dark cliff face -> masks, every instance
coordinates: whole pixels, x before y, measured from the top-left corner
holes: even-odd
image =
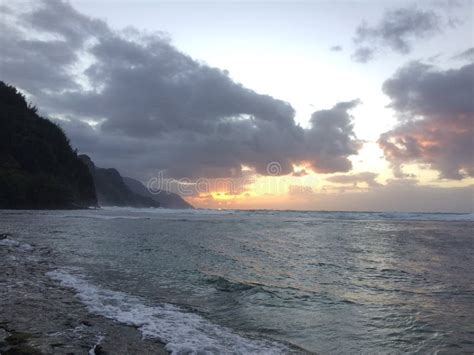
[[[125,184],[134,192],[143,196],[149,197],[160,203],[161,207],[175,209],[193,209],[194,207],[186,201],[178,194],[161,190],[155,191],[155,193],[151,193],[140,181],[127,177],[123,177]]]
[[[116,169],[109,168],[109,169],[96,167],[88,155],[79,155],[80,158],[89,169],[93,178],[96,189],[98,199],[101,206],[144,207],[160,207],[160,203],[148,197],[138,194],[133,191],[125,184],[124,180],[120,174]]]
[[[22,209],[53,209],[82,208],[98,205],[93,181],[88,169],[81,161],[71,147],[68,139],[60,127],[48,120],[39,116],[36,112],[36,108],[28,105],[24,97],[15,88],[0,81],[0,208]]]

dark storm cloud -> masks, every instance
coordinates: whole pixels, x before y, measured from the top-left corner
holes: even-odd
[[[381,20],[377,24],[373,25],[364,22],[357,27],[354,42],[356,47],[352,56],[353,60],[360,62],[365,63],[373,59],[376,53],[387,48],[397,53],[406,54],[412,51],[413,40],[427,38],[440,32],[444,26],[443,20],[437,13],[432,10],[425,10],[414,7],[408,7],[391,10],[386,12]]]
[[[113,31],[105,22],[93,19],[79,13],[66,2],[55,0],[44,0],[27,13],[21,13],[21,8],[6,11],[1,15],[8,19],[0,36],[2,48],[0,72],[1,78],[27,91],[35,102],[48,113],[65,118],[61,123],[75,145],[82,151],[90,154],[99,164],[113,166],[131,175],[142,176],[164,169],[173,177],[210,177],[237,176],[242,174],[242,165],[250,167],[260,174],[275,174],[266,170],[269,162],[278,162],[277,174],[287,174],[293,172],[293,164],[303,163],[320,172],[348,171],[352,168],[348,156],[357,153],[361,143],[355,137],[349,112],[358,101],[337,104],[332,109],[315,112],[311,119],[311,127],[306,130],[295,123],[293,108],[287,103],[267,95],[259,94],[231,80],[226,72],[203,64],[180,52],[161,34],[140,32],[132,27],[125,31]],[[86,122],[94,122],[94,128]]]
[[[351,184],[356,185],[359,183],[366,183],[369,187],[373,187],[382,186],[375,179],[377,178],[378,174],[370,172],[361,172],[361,173],[349,175],[336,175],[325,179],[328,181],[339,184]]]
[[[431,168],[437,170],[442,178],[451,179],[461,179],[468,176],[474,177],[474,64],[466,65],[460,68],[442,71],[418,62],[413,62],[402,68],[390,79],[383,84],[383,92],[391,98],[390,106],[398,113],[400,123],[393,129],[381,135],[378,143],[384,151],[385,156],[391,163],[397,176],[403,176],[401,168],[403,164],[414,163],[426,164]]]

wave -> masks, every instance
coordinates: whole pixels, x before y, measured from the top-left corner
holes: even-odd
[[[430,213],[392,212],[361,212],[339,211],[294,211],[264,210],[223,210],[201,209],[177,209],[155,208],[109,207],[93,210],[81,211],[73,214],[67,213],[59,216],[66,218],[91,218],[108,220],[121,219],[139,220],[159,218],[182,218],[186,220],[185,218],[214,217],[256,218],[281,218],[288,222],[304,220],[312,222],[316,221],[333,220],[349,220],[374,221],[383,220],[406,221],[445,221],[474,222],[474,213]]]
[[[331,219],[364,220],[396,220],[441,221],[474,221],[474,213],[448,213],[438,212],[434,213],[426,212],[364,212],[342,211],[305,211],[283,210],[233,210],[193,209],[176,209],[154,208],[140,208],[118,207],[104,207],[104,211],[114,211],[145,212],[151,214],[184,214],[194,216],[233,215],[238,216],[252,217],[259,216],[302,218]]]
[[[96,214],[92,215],[87,215],[83,214],[85,215],[62,215],[61,218],[86,218],[90,219],[111,220],[123,219],[132,220],[148,220],[152,218],[147,217],[133,216],[119,215],[121,216],[105,215]]]
[[[25,243],[21,243],[15,240],[7,238],[5,238],[0,240],[0,246],[8,247],[17,249],[18,250],[23,252],[27,252],[33,250],[33,246],[32,246],[29,244]]]
[[[203,208],[189,209],[175,209],[159,207],[157,208],[150,207],[150,208],[124,207],[118,206],[102,206],[99,210],[109,211],[126,212],[143,212],[153,214],[175,214],[180,213],[192,215],[224,215],[235,214],[241,211],[235,210],[230,210],[208,209]]]
[[[221,276],[211,276],[206,279],[207,283],[211,285],[216,289],[220,291],[227,292],[238,292],[250,290],[255,288],[260,285],[245,283],[243,282],[231,281]]]
[[[142,299],[122,292],[109,290],[92,284],[81,275],[73,274],[65,270],[56,270],[46,273],[49,277],[65,286],[75,290],[79,299],[94,313],[138,328],[144,337],[156,338],[166,344],[165,348],[173,354],[184,353],[190,354],[205,353],[217,354],[226,353],[245,354],[249,353],[272,354],[287,353],[289,349],[285,345],[267,340],[253,339],[242,336],[227,328],[214,324],[198,314],[187,312],[176,306],[168,304],[146,305]]]

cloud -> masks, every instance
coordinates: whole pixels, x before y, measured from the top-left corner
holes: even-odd
[[[375,52],[376,50],[373,48],[365,46],[362,46],[357,48],[354,52],[352,56],[352,59],[360,63],[366,63],[370,61],[374,58]]]
[[[347,175],[337,175],[330,177],[326,178],[326,182],[327,181],[339,184],[352,184],[356,186],[360,183],[364,183],[371,187],[375,187],[382,186],[375,179],[377,178],[378,174],[370,172],[360,172],[362,173]]]
[[[404,164],[415,163],[424,164],[435,170],[439,171],[441,178],[450,179],[461,179],[474,176],[474,64],[465,65],[457,69],[439,70],[432,66],[417,62],[413,62],[398,70],[393,77],[383,83],[383,92],[391,98],[390,106],[398,115],[399,123],[395,128],[381,135],[378,143],[383,150],[386,158],[390,161],[397,176],[404,176],[402,169]]]
[[[474,62],[474,47],[472,47],[452,57],[452,59],[458,60],[462,60],[472,62]]]
[[[307,169],[303,169],[301,170],[295,171],[290,175],[297,177],[303,177],[308,175],[309,173],[305,170]]]
[[[407,54],[411,52],[414,40],[428,38],[441,32],[445,25],[443,19],[434,10],[425,10],[415,7],[407,7],[387,11],[379,22],[374,25],[364,22],[357,27],[354,39],[355,50],[352,56],[353,60],[360,62],[365,63],[375,58],[376,53],[381,51],[387,48],[395,52],[402,54]]]
[[[474,213],[474,201],[472,197],[473,185],[461,187],[443,187],[428,185],[419,185],[414,179],[394,179],[379,187],[366,189],[350,187],[345,187],[341,189],[307,189],[306,185],[289,187],[287,193],[288,197],[282,206],[280,196],[265,196],[265,198],[250,196],[246,199],[233,202],[227,205],[228,208],[261,208],[272,209],[279,205],[281,209],[292,210],[358,211],[440,212]],[[220,207],[214,200],[204,205],[200,200],[192,200],[192,202],[209,207]]]
[[[357,154],[358,150],[362,148],[362,141],[356,139],[353,129],[353,117],[348,112],[361,103],[359,99],[346,102],[340,102],[330,109],[317,111],[310,118],[311,128],[305,131],[307,150],[308,155],[304,160],[310,163],[312,170],[320,173],[341,172],[346,172],[352,169],[352,165],[347,156]]]
[[[414,183],[400,183],[396,180],[390,181],[386,184],[375,189],[370,189],[356,192],[350,191],[343,193],[319,193],[315,194],[311,202],[304,199],[296,200],[294,205],[290,205],[286,208],[338,210],[353,211],[395,211],[418,212],[445,212],[472,213],[474,210],[474,203],[472,197],[473,185],[462,187],[458,187],[446,188],[433,186],[421,185]]]
[[[42,0],[43,5],[33,12],[29,12],[23,15],[25,20],[33,29],[54,35],[60,35],[64,41],[72,47],[81,47],[88,38],[99,33],[102,35],[111,34],[105,22],[100,20],[92,19],[76,11],[66,2],[55,0]]]
[[[280,174],[292,173],[294,164],[306,164],[317,172],[344,172],[351,169],[349,156],[357,153],[360,143],[354,134],[349,111],[358,102],[340,103],[329,109],[315,112],[311,119],[311,128],[305,129],[295,123],[295,113],[290,104],[267,95],[260,94],[233,81],[226,71],[211,67],[177,50],[163,34],[145,32],[132,28],[122,31],[113,30],[105,22],[88,17],[78,12],[67,2],[56,0],[44,0],[31,7],[11,7],[0,15],[8,18],[0,36],[0,44],[3,49],[0,58],[0,74],[2,79],[21,88],[46,114],[67,119],[60,122],[78,149],[92,155],[99,165],[116,167],[126,174],[144,177],[164,168],[171,177],[221,177],[242,175],[242,165],[249,167],[259,174],[267,175],[268,162],[278,162],[281,167]]]
[[[342,46],[338,45],[337,45],[330,47],[330,51],[337,52],[339,52],[343,50]]]
[[[288,195],[293,196],[308,195],[312,195],[314,192],[312,187],[311,186],[299,185],[289,185],[288,188]]]

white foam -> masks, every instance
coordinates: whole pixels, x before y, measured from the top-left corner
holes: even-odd
[[[145,304],[141,299],[124,293],[101,288],[89,283],[84,277],[62,270],[56,270],[46,274],[51,278],[58,281],[64,286],[72,288],[77,292],[77,296],[92,312],[120,322],[138,327],[144,337],[152,337],[157,338],[166,344],[165,348],[173,354],[222,353],[247,354],[251,353],[268,354],[275,354],[288,352],[288,348],[284,345],[269,341],[252,339],[244,337],[227,328],[214,324],[197,314],[187,312],[176,306],[168,304],[162,304],[150,306]]]
[[[15,240],[9,239],[10,238],[7,238],[0,240],[0,246],[4,246],[18,249],[18,250],[26,252],[29,251],[30,251],[34,248],[30,245],[25,243],[21,243]]]
[[[13,247],[17,247],[21,244],[19,242],[8,238],[6,238],[1,240],[0,241],[0,245],[2,246]]]
[[[97,340],[93,347],[89,350],[88,355],[96,355],[97,353],[96,351],[97,349],[100,345],[104,339],[105,337],[101,335],[98,335],[97,338]]]

